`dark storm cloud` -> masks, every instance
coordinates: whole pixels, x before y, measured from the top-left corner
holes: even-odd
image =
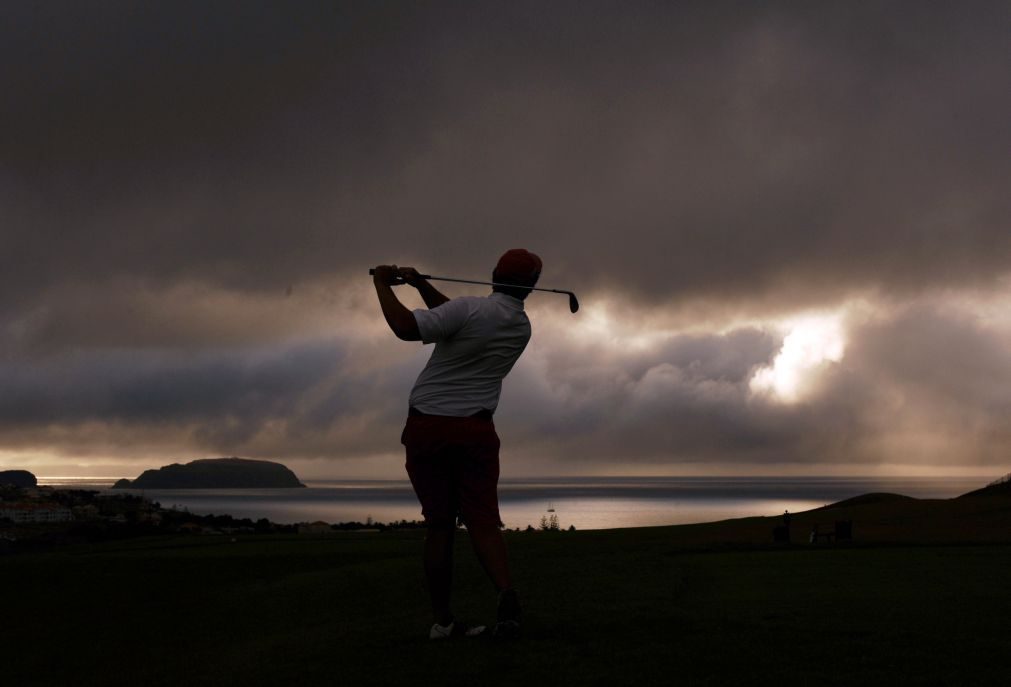
[[[1011,346],[1006,333],[986,321],[949,307],[922,305],[903,310],[894,317],[872,323],[854,333],[854,341],[840,370],[826,382],[826,399],[834,405],[846,404],[857,412],[861,423],[853,437],[863,453],[877,458],[890,451],[907,449],[906,459],[940,462],[956,455],[962,463],[1002,466],[1011,454],[1011,430],[1006,420],[1011,409]]]
[[[614,469],[663,464],[826,464],[862,466],[885,462],[924,465],[977,465],[1001,468],[1011,446],[1006,420],[1011,407],[1011,350],[1001,332],[958,311],[930,306],[911,306],[887,315],[880,314],[852,329],[846,356],[827,366],[813,394],[794,404],[753,392],[749,384],[756,371],[772,363],[782,340],[755,328],[740,329],[721,335],[681,335],[651,348],[618,350],[592,342],[569,356],[542,346],[527,354],[506,382],[497,423],[505,440],[504,457],[515,471],[553,463],[562,469]],[[122,351],[59,357],[29,367],[0,367],[0,382],[5,391],[0,406],[0,441],[10,446],[39,445],[80,452],[119,435],[120,446],[109,453],[129,456],[133,442],[175,431],[165,444],[183,453],[236,452],[251,456],[347,458],[398,453],[406,394],[428,351],[403,346],[361,366],[362,344],[332,339],[277,349],[190,354]]]
[[[116,422],[191,422],[201,418],[244,417],[251,421],[291,412],[300,395],[312,387],[313,382],[333,371],[341,359],[332,346],[322,344],[289,351],[258,351],[246,353],[234,350],[202,353],[194,356],[180,356],[174,353],[112,350],[64,356],[41,364],[0,367],[0,385],[5,391],[0,403],[0,417],[5,425],[16,424],[78,423],[101,420]]]
[[[29,364],[0,366],[0,440],[43,441],[53,427],[80,429],[66,435],[70,448],[107,435],[118,427],[154,430],[168,426],[178,429],[180,446],[195,451],[241,451],[253,455],[275,454],[348,456],[396,451],[406,396],[428,350],[405,349],[390,354],[390,363],[356,364],[363,351],[352,342],[331,339],[289,347],[263,350],[216,350],[196,354],[177,351],[109,351],[53,356]],[[575,436],[582,443],[601,433],[612,436],[595,447],[590,460],[606,460],[619,447],[641,459],[672,452],[671,436],[709,412],[709,406],[730,400],[742,403],[753,368],[768,363],[779,346],[773,338],[756,330],[739,330],[724,336],[681,336],[654,350],[617,357],[606,349],[589,347],[573,359],[550,353],[546,369],[524,364],[507,383],[504,423],[527,427],[513,437],[513,450],[522,453],[546,436]],[[672,379],[685,408],[700,402],[705,408],[692,410],[673,424],[666,418],[670,407],[651,408],[657,400],[667,402]],[[647,438],[635,435],[659,422],[667,427]],[[747,430],[738,428],[739,440],[727,440],[734,445],[748,441]],[[725,430],[736,421],[727,417]]]
[[[510,381],[503,417],[523,440],[514,455],[556,456],[562,463],[616,466],[644,463],[767,463],[863,465],[886,462],[925,465],[981,465],[1002,468],[1011,450],[1011,434],[1006,421],[1011,408],[1011,349],[1004,333],[956,310],[922,305],[903,308],[854,327],[845,356],[837,363],[829,363],[815,392],[800,403],[787,403],[753,392],[748,385],[755,371],[773,360],[780,343],[756,331],[742,330],[726,335],[673,340],[662,353],[551,357],[540,368],[525,366]],[[712,365],[712,359],[734,360],[732,366]],[[695,349],[703,355],[679,355]]]
[[[755,329],[741,329],[722,335],[677,336],[659,348],[643,351],[585,350],[575,356],[547,355],[541,366],[526,366],[515,372],[504,395],[503,421],[515,426],[526,448],[539,456],[558,455],[561,462],[618,465],[656,462],[759,461],[805,462],[803,452],[812,424],[809,408],[791,410],[773,400],[755,397],[748,387],[755,370],[772,363],[782,341]]]
[[[507,379],[501,418],[517,439],[507,449],[524,455],[603,460],[873,461],[918,448],[932,461],[949,448],[954,460],[988,460],[1009,445],[997,417],[1007,409],[1007,352],[995,330],[956,313],[926,307],[890,316],[899,304],[957,288],[985,295],[1011,270],[1011,144],[1005,3],[769,3],[535,2],[479,3],[46,2],[0,6],[0,240],[0,445],[53,446],[72,452],[93,442],[108,447],[175,431],[174,446],[262,455],[338,456],[395,450],[404,397],[425,355],[384,344],[364,269],[379,262],[415,262],[426,271],[483,277],[503,248],[524,245],[545,257],[544,285],[575,289],[588,312],[603,302],[648,335],[677,308],[730,333],[683,335],[639,348],[553,336]],[[802,403],[784,404],[749,391],[751,374],[774,359],[782,338],[749,323],[811,306],[833,307],[856,293],[872,300],[882,320],[852,331],[846,355]]]
[[[125,273],[157,282],[192,279],[256,290],[396,259],[482,276],[501,248],[516,243],[538,248],[548,260],[548,274],[586,293],[606,288],[656,300],[702,298],[745,300],[773,293],[780,307],[872,286],[907,289],[987,280],[1009,269],[1009,96],[1002,3],[853,5],[588,3],[411,4],[111,3],[96,5],[8,5],[0,39],[5,64],[2,160],[4,301],[22,302],[62,279],[100,280]],[[474,253],[478,237],[488,254]]]
[[[0,364],[0,444],[29,446],[41,444],[69,450],[87,450],[89,443],[108,441],[120,431],[125,439],[118,452],[130,453],[130,444],[148,434],[160,436],[168,445],[182,450],[211,451],[245,450],[256,455],[266,448],[301,455],[346,455],[346,450],[367,451],[389,443],[390,432],[374,437],[355,428],[355,436],[343,434],[344,425],[366,421],[388,426],[402,419],[402,404],[387,403],[390,398],[402,399],[417,373],[418,361],[410,356],[388,365],[360,365],[361,349],[346,341],[331,339],[268,349],[222,349],[196,353],[174,350],[108,350],[59,355],[19,364]],[[176,437],[165,439],[166,429],[175,431]]]

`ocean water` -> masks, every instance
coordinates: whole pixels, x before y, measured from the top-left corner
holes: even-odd
[[[501,517],[508,528],[538,526],[550,507],[562,528],[601,529],[707,522],[731,518],[782,514],[785,509],[796,513],[869,492],[891,492],[919,498],[950,498],[984,485],[979,478],[906,478],[692,477],[610,478],[567,478],[501,481],[499,491]],[[228,514],[235,517],[266,518],[279,523],[324,522],[421,520],[421,511],[408,481],[369,480],[308,481],[305,489],[210,489],[125,491],[142,494],[165,507],[175,507],[199,514]],[[40,480],[40,484],[111,491],[111,480]]]

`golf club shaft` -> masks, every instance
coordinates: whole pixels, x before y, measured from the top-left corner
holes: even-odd
[[[529,290],[568,294],[573,292],[562,290],[522,286],[515,284],[498,283],[494,282],[462,279],[422,274],[417,275],[423,279],[429,280],[444,281],[460,283],[497,286],[513,288],[521,288]],[[374,269],[369,268],[369,274],[374,276]]]

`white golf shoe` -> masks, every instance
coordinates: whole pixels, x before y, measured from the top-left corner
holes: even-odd
[[[430,630],[429,637],[432,640],[440,640],[461,637],[478,637],[485,633],[487,628],[484,625],[472,626],[455,620],[448,625],[433,624]]]

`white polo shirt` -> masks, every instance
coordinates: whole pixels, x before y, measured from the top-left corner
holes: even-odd
[[[462,297],[453,299],[433,309],[419,309],[413,311],[423,343],[436,343],[430,359],[418,378],[410,396],[410,405],[425,414],[452,416],[469,416],[484,410],[494,411],[498,405],[502,380],[520,357],[531,336],[531,328],[522,300],[502,293],[494,292],[486,297]]]

